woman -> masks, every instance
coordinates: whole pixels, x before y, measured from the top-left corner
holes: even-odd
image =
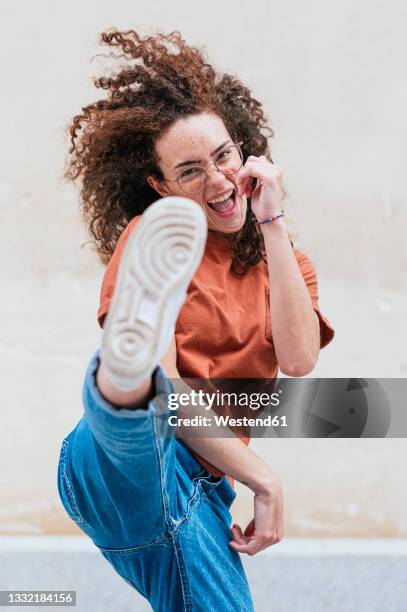
[[[169,422],[168,394],[175,390],[168,378],[275,378],[279,369],[291,376],[303,376],[314,368],[320,348],[333,338],[333,329],[319,310],[316,273],[307,256],[293,249],[283,217],[282,170],[271,162],[266,137],[272,135],[260,104],[237,78],[216,72],[199,50],[187,46],[177,31],[144,38],[134,31],[102,33],[102,42],[121,51],[117,56],[126,62],[114,76],[96,79],[95,85],[108,91],[108,97],[88,106],[73,120],[68,178],[81,180],[84,218],[102,261],[108,264],[102,285],[98,318],[104,329],[102,348],[91,359],[84,385],[85,416],[63,442],[59,470],[59,491],[68,514],[94,542],[117,572],[149,601],[155,610],[253,610],[250,592],[238,553],[253,554],[281,540],[283,533],[283,504],[281,483],[269,465],[247,447],[248,437],[194,437],[180,424],[176,438]],[[229,529],[234,478],[254,491],[254,518],[243,532],[238,524]],[[177,414],[192,415],[191,406]]]

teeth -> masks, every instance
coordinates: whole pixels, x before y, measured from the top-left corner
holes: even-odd
[[[232,194],[234,190],[233,188],[232,190],[219,198],[212,200],[214,201],[207,202],[210,204],[214,204],[222,202],[228,199]]]

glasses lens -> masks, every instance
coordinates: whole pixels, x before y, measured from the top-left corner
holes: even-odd
[[[239,171],[243,164],[243,161],[240,150],[237,146],[231,146],[222,150],[216,160],[216,166],[225,174],[233,174]]]
[[[204,190],[205,186],[206,177],[206,173],[205,169],[197,167],[193,167],[186,170],[182,173],[178,179],[178,182],[180,186],[186,193],[191,194],[195,194],[200,192]]]

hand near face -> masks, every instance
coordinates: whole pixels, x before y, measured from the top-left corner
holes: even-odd
[[[283,192],[282,185],[283,173],[281,167],[271,163],[265,156],[256,157],[250,155],[237,177],[237,183],[240,195],[250,197],[252,210],[258,220],[273,216],[281,212],[283,208]],[[256,181],[253,187],[253,178]]]

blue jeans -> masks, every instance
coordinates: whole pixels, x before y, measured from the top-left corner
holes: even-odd
[[[120,576],[148,600],[155,611],[166,612],[212,611],[249,612],[254,610],[249,588],[239,554],[227,545],[232,538],[230,506],[237,495],[225,477],[215,478],[197,461],[168,424],[168,416],[173,413],[167,408],[167,394],[175,391],[160,366],[153,373],[157,395],[143,408],[117,410],[102,397],[96,385],[95,376],[99,363],[99,353],[95,352],[88,368],[83,389],[84,415],[75,428],[63,441],[58,470],[58,487],[62,502],[69,516],[92,540]]]

